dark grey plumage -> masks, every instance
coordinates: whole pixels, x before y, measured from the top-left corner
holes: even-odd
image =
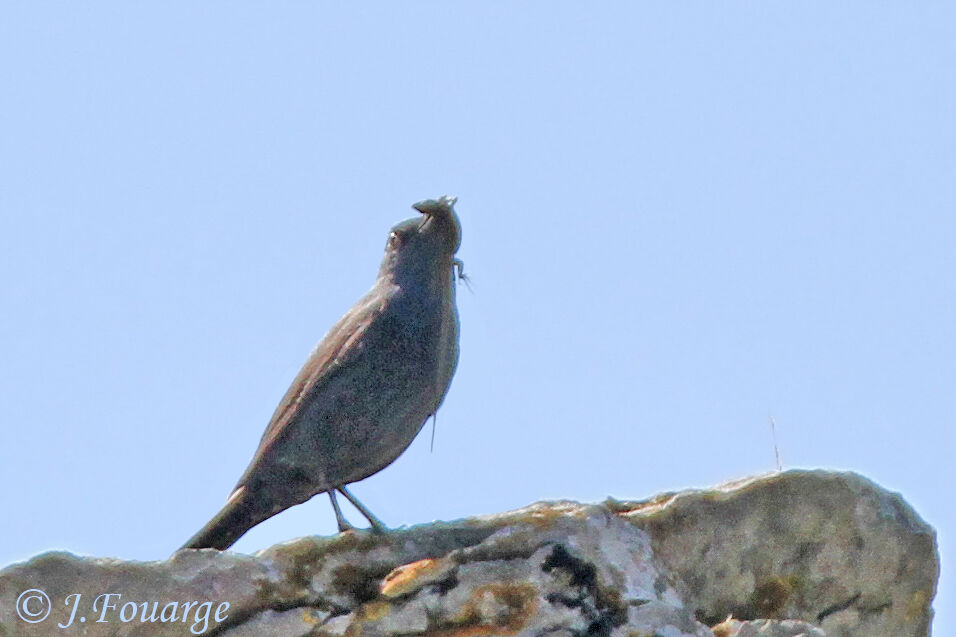
[[[252,526],[319,493],[329,492],[340,530],[351,528],[342,516],[335,499],[336,489],[353,502],[377,530],[385,527],[345,489],[345,485],[370,476],[393,462],[410,444],[429,417],[435,413],[445,397],[457,364],[459,327],[455,298],[455,277],[461,274],[461,262],[454,257],[461,240],[461,228],[450,196],[413,205],[423,216],[406,220],[392,228],[377,279],[370,291],[333,326],[313,351],[275,411],[252,460],[223,509],[182,548],[228,548]]]

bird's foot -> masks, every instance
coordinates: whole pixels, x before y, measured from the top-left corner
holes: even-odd
[[[377,517],[343,486],[338,488],[339,492],[343,494],[355,508],[359,510],[362,514],[370,523],[372,532],[378,534],[384,534],[388,529]]]
[[[351,524],[343,518],[343,519],[337,521],[338,523],[338,529],[339,533],[354,532],[358,529]]]
[[[348,522],[343,515],[335,497],[335,490],[331,488],[328,492],[335,514],[339,532],[342,533],[349,531],[356,531],[355,527]]]

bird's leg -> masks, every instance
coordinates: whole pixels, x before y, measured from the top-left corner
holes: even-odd
[[[335,489],[330,489],[327,493],[329,494],[336,518],[338,526],[339,532],[344,532],[355,529],[344,517],[337,502],[335,495]]]
[[[367,519],[370,522],[372,531],[378,533],[384,533],[388,528],[367,508],[344,487],[346,486],[338,487],[339,492],[343,494],[353,506],[361,512]]]

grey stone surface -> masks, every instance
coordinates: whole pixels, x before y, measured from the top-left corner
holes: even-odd
[[[654,555],[671,573],[684,601],[700,619],[711,625],[730,615],[740,618],[801,618],[820,626],[829,637],[864,635],[928,635],[932,615],[929,609],[939,575],[935,533],[898,494],[889,492],[857,474],[819,471],[790,471],[732,482],[715,489],[666,494],[643,503],[607,503],[651,535]]]
[[[743,622],[732,619],[728,620],[713,628],[715,637],[826,637],[824,631],[808,623],[797,620],[779,620],[761,619]]]
[[[934,532],[898,497],[853,474],[794,471],[741,481],[709,490],[669,494],[641,502],[609,501],[598,506],[564,502],[540,503],[513,512],[393,531],[384,536],[355,531],[328,538],[304,538],[277,545],[251,556],[212,550],[183,550],[167,561],[143,563],[48,553],[0,571],[0,637],[74,634],[92,636],[120,635],[325,636],[428,635],[475,637],[482,635],[592,635],[612,637],[745,637],[927,635],[938,567]],[[32,625],[17,617],[17,599],[28,589],[41,589],[53,603],[48,618]],[[104,615],[102,600],[94,610],[94,599],[105,593],[118,593]],[[25,609],[39,616],[45,608],[36,596]]]

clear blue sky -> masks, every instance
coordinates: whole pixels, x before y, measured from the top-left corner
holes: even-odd
[[[768,418],[775,418],[784,466],[852,469],[902,493],[938,531],[944,565],[956,557],[956,513],[952,501],[956,364],[956,13],[948,3],[505,3],[119,3],[8,2],[0,7],[0,340],[0,483],[5,485],[0,565],[55,547],[90,555],[162,560],[216,512],[246,465],[277,402],[313,345],[372,283],[390,226],[415,214],[410,203],[445,193],[458,195],[464,234],[461,252],[475,291],[461,290],[462,356],[430,453],[427,432],[392,466],[353,489],[390,526],[501,511],[548,498],[639,498],[670,489],[705,486],[775,468]],[[260,525],[236,545],[246,553],[301,535],[334,533],[334,517],[321,497]],[[956,583],[944,570],[935,632],[956,634]]]

